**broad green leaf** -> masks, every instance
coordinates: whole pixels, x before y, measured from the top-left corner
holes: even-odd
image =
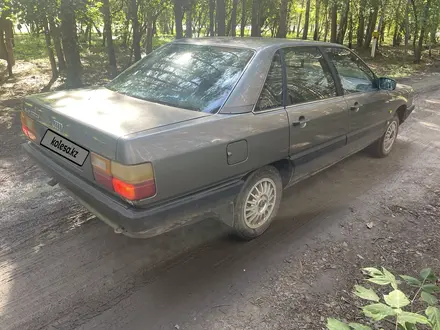
[[[400,308],[406,306],[411,303],[410,302],[410,301],[402,291],[398,290],[393,290],[393,291],[388,294],[389,295],[384,295],[384,299],[386,303],[390,306],[394,308]]]
[[[394,275],[386,269],[384,268],[382,268],[385,279],[386,277],[390,282],[391,286],[396,290],[397,288],[397,284],[398,284]]]
[[[424,316],[419,314],[408,312],[402,312],[402,313],[398,315],[397,319],[398,323],[404,326],[405,326],[406,323],[413,324],[418,324],[416,323],[425,324],[429,324],[429,323],[428,319]]]
[[[328,318],[327,321],[327,326],[328,330],[350,330],[349,326],[346,324],[336,319],[330,318]]]
[[[429,293],[437,292],[440,291],[440,287],[436,286],[438,285],[432,284],[426,284],[422,286],[422,291]]]
[[[427,315],[433,330],[440,330],[440,309],[436,307],[430,306],[426,309],[425,314]]]
[[[404,280],[405,280],[408,285],[413,286],[420,287],[422,284],[422,282],[415,278],[410,276],[404,275],[400,275],[400,277]]]
[[[359,297],[363,299],[372,301],[379,302],[380,298],[377,295],[374,290],[365,288],[365,287],[359,285],[355,285],[355,289],[354,294]]]
[[[349,325],[352,329],[357,330],[372,330],[372,328],[368,326],[363,325],[358,323],[350,323]]]
[[[422,270],[421,269],[420,276],[423,281],[428,280],[434,280],[436,279],[434,273],[433,273],[431,268],[426,268]]]
[[[425,292],[422,292],[421,295],[422,300],[426,302],[427,303],[432,306],[432,305],[436,305],[438,301],[438,299],[434,296],[429,293]]]
[[[383,276],[383,273],[379,270],[375,268],[371,267],[366,267],[368,268],[363,268],[364,271],[368,273],[368,275],[372,277],[377,276]]]
[[[374,278],[367,279],[367,281],[380,285],[387,285],[391,283],[388,278],[382,277],[372,277]]]
[[[395,311],[390,307],[382,303],[377,303],[375,304],[371,304],[363,307],[363,311],[366,316],[371,318],[376,321],[382,320],[384,318],[388,316],[393,316],[395,315]]]

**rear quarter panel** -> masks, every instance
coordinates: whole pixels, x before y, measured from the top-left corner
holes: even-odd
[[[289,136],[288,119],[284,108],[270,112],[257,114],[251,113],[232,115],[218,114],[175,125],[168,126],[166,130],[150,130],[146,132],[125,136],[118,141],[117,156],[117,161],[126,164],[135,164],[147,162],[152,162],[154,170],[157,189],[157,195],[144,203],[148,203],[171,198],[197,191],[216,184],[230,180],[239,179],[248,172],[288,156]],[[242,162],[232,165],[228,165],[226,148],[229,143],[246,139],[248,153],[247,158]]]

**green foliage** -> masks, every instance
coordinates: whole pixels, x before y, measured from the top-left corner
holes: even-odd
[[[330,318],[327,321],[327,328],[330,330],[350,330],[350,327],[344,323],[336,319]]]
[[[437,307],[430,306],[426,309],[425,313],[428,317],[428,318],[433,330],[440,330],[440,309]]]
[[[399,308],[404,307],[410,304],[410,301],[405,295],[402,291],[395,289],[387,295],[384,295],[384,299],[386,303],[390,306],[394,308]]]
[[[438,298],[434,295],[440,291],[440,287],[438,286],[437,277],[431,269],[427,268],[422,270],[418,279],[412,276],[404,275],[399,276],[403,281],[397,280],[395,276],[385,268],[380,269],[369,267],[362,270],[368,276],[367,281],[381,286],[391,286],[392,290],[383,296],[383,303],[373,288],[366,288],[356,284],[353,292],[354,295],[362,299],[375,302],[362,307],[363,314],[373,322],[377,322],[379,326],[383,320],[387,320],[395,325],[395,329],[412,330],[417,330],[417,323],[434,330],[440,330],[440,310],[438,304]],[[348,324],[333,318],[329,318],[327,324],[328,330],[345,330],[349,329],[360,330],[367,330],[372,328],[358,323],[350,323]],[[420,312],[413,312],[415,302],[427,305],[424,315]],[[407,288],[412,288],[412,292],[406,293],[399,287],[403,282]]]
[[[380,285],[390,285],[395,289],[397,288],[398,282],[393,274],[392,274],[384,268],[383,267],[381,271],[375,268],[364,268],[363,270],[367,273],[368,273],[371,278],[367,279],[371,282]]]
[[[357,323],[349,323],[350,328],[354,329],[355,330],[371,330],[371,327],[367,326]]]
[[[372,301],[379,302],[380,299],[374,290],[365,288],[365,287],[359,285],[355,285],[355,289],[354,294],[359,297],[363,299]]]
[[[437,304],[438,303],[438,299],[433,295],[426,292],[422,292],[421,295],[421,299],[429,305],[432,306]]]
[[[15,48],[14,50],[17,58],[22,59],[26,61],[30,61],[44,58],[47,56],[47,52],[44,41],[44,37],[42,36],[31,35],[26,33],[20,33],[15,35]]]

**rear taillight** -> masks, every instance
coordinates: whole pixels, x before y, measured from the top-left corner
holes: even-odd
[[[22,111],[20,115],[22,126],[22,130],[25,135],[30,139],[34,141],[36,140],[35,129],[34,125],[34,121],[25,114]]]
[[[156,189],[153,170],[151,162],[137,165],[123,165],[105,158],[92,152],[91,157],[91,161],[96,182],[104,186],[110,190],[114,191],[122,197],[128,200],[138,200],[154,196],[156,193]]]

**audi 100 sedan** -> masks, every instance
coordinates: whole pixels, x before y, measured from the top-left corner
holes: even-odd
[[[355,53],[343,46],[329,43],[259,38],[203,38],[174,41],[158,49],[129,68],[104,87],[53,92],[26,97],[21,117],[23,131],[30,141],[24,144],[24,149],[52,178],[51,183],[59,183],[90,211],[120,233],[133,237],[151,237],[205,218],[216,218],[228,225],[242,238],[251,239],[263,233],[276,216],[284,189],[367,147],[378,157],[386,157],[394,146],[400,126],[414,109],[412,87],[397,84],[394,80],[377,76]]]

